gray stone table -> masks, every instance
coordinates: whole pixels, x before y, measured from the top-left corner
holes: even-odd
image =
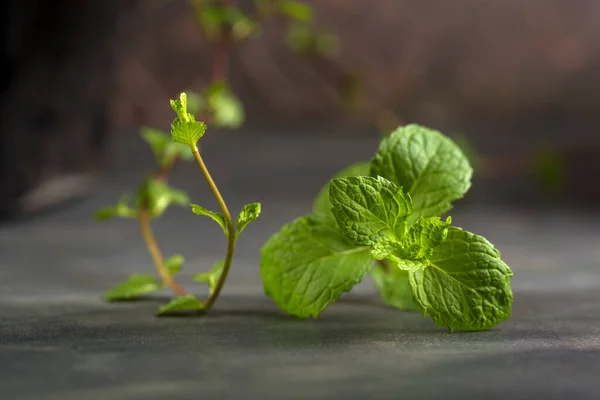
[[[125,141],[115,148],[106,178],[91,196],[64,209],[0,226],[0,398],[5,399],[279,399],[437,399],[600,399],[600,214],[577,214],[549,210],[535,213],[488,205],[478,197],[466,199],[453,214],[454,223],[486,236],[495,243],[514,272],[515,304],[512,318],[489,332],[449,334],[418,314],[395,311],[382,305],[368,279],[315,320],[301,321],[287,316],[262,294],[258,265],[260,245],[285,222],[308,211],[312,197],[330,174],[351,161],[369,158],[376,144],[370,139],[333,139],[218,133],[227,137],[208,136],[203,148],[207,162],[234,211],[246,202],[262,200],[264,213],[242,236],[230,279],[214,311],[204,316],[177,318],[154,318],[156,307],[168,300],[165,292],[148,300],[108,305],[101,298],[103,290],[134,272],[152,272],[152,266],[133,221],[116,221],[97,225],[91,217],[95,208],[112,202],[153,164],[150,155],[139,141]],[[154,226],[165,254],[179,252],[186,256],[185,275],[208,268],[224,252],[225,244],[217,226],[182,209],[172,209]],[[171,183],[188,190],[195,201],[214,207],[207,188],[192,163],[179,168]],[[192,284],[188,288],[204,295],[206,288]]]

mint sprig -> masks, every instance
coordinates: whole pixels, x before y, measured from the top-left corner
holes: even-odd
[[[367,272],[371,271],[377,288],[386,303],[399,309],[418,310],[431,317],[438,326],[445,326],[452,330],[488,330],[511,315],[512,295],[510,284],[512,271],[500,258],[499,252],[484,238],[452,226],[452,218],[440,219],[441,215],[452,208],[452,202],[464,196],[471,185],[472,168],[458,146],[450,139],[439,132],[417,125],[400,127],[384,140],[363,176],[356,176],[354,166],[341,172],[323,188],[329,192],[329,202],[324,200],[322,190],[315,202],[314,214],[302,217],[285,226],[266,243],[261,252],[261,272],[265,291],[283,310],[300,317],[316,317],[342,294],[361,281]],[[365,171],[364,164],[359,164],[356,170]]]
[[[188,110],[187,93],[181,93],[178,100],[171,100],[171,105],[177,116],[171,124],[171,133],[173,141],[187,145],[189,150],[195,159],[221,210],[218,212],[212,211],[198,204],[190,204],[192,212],[198,215],[207,216],[219,224],[227,240],[227,248],[225,256],[222,262],[218,263],[209,272],[195,275],[196,280],[208,283],[210,291],[208,299],[203,302],[187,295],[179,302],[175,300],[160,310],[160,315],[183,309],[196,309],[209,310],[215,303],[226,280],[234,255],[236,242],[247,224],[259,217],[261,210],[260,203],[252,203],[243,207],[235,223],[228,208],[199,151],[197,144],[198,140],[203,136],[206,130],[206,125],[202,122],[196,121],[193,115]]]

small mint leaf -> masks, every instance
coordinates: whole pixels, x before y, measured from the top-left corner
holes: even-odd
[[[423,258],[427,257],[432,253],[433,249],[443,243],[447,236],[449,228],[451,224],[451,217],[448,217],[445,222],[436,217],[425,218],[421,217],[412,225],[404,239],[405,243],[409,244],[409,248],[416,258]]]
[[[381,177],[349,177],[333,179],[330,184],[330,200],[333,206],[332,212],[342,232],[356,245],[372,245],[380,241],[397,241],[404,236],[408,219],[412,212],[412,203],[410,197],[393,183]]]
[[[183,264],[185,259],[182,255],[177,254],[171,256],[164,261],[165,268],[169,271],[171,275],[174,275],[180,272],[182,269]]]
[[[417,311],[421,311],[419,305],[414,301],[411,286],[409,280],[409,273],[399,268],[392,262],[388,262],[390,266],[388,272],[384,265],[380,264],[373,269],[371,273],[374,283],[384,303],[392,307],[402,310]]]
[[[171,302],[165,305],[160,307],[157,315],[164,315],[173,313],[179,311],[195,310],[199,311],[204,309],[204,304],[194,296],[191,294],[174,298]]]
[[[430,217],[439,216],[451,209],[453,201],[463,197],[471,186],[472,168],[459,147],[449,138],[436,131],[414,124],[399,128],[381,142],[378,152],[371,162],[371,176],[381,176],[404,188],[411,196],[415,210],[411,217],[410,224],[420,217]]]
[[[116,211],[114,207],[105,207],[98,209],[95,213],[95,219],[98,221],[103,222],[113,218],[116,216]]]
[[[142,127],[140,130],[140,134],[141,138],[147,142],[150,146],[156,158],[157,162],[161,163],[165,148],[171,142],[171,138],[165,133],[157,129],[149,127]]]
[[[219,279],[222,273],[224,265],[224,261],[221,260],[214,264],[211,270],[208,272],[196,274],[194,275],[193,279],[198,282],[203,282],[208,284],[209,288],[209,294],[212,295],[215,289]]]
[[[249,223],[253,221],[258,218],[261,212],[261,203],[250,203],[245,205],[244,205],[238,216],[236,220],[236,240],[241,233]]]
[[[189,203],[189,199],[186,193],[182,191],[173,188],[166,183],[149,178],[145,182],[140,188],[138,194],[138,203],[140,206],[147,205],[151,215],[154,218],[158,217],[163,214],[166,209],[172,204],[183,206]]]
[[[183,121],[183,122],[187,122],[191,120],[187,108],[187,94],[183,91],[180,95],[179,100],[170,100],[170,104],[173,110],[177,115],[177,117]]]
[[[96,211],[95,216],[96,220],[102,222],[111,219],[115,217],[128,218],[136,218],[138,213],[136,209],[132,208],[128,205],[129,201],[129,196],[123,195],[114,207],[105,207],[100,209]]]
[[[335,302],[343,293],[348,291],[363,279],[373,263],[368,247],[355,247],[322,213],[299,218],[284,226],[280,232],[273,235],[262,248],[260,267],[263,282],[264,292],[274,300],[277,305],[290,314],[301,318],[316,317],[329,305]]]
[[[204,134],[206,130],[206,125],[202,122],[193,121],[191,122],[186,122],[175,119],[171,126],[171,133],[172,139],[176,142],[184,144],[190,146],[195,146],[198,141]]]
[[[280,2],[280,12],[285,15],[298,22],[308,23],[312,21],[313,15],[313,11],[310,5],[299,1],[293,0],[284,0]]]
[[[171,137],[164,132],[154,128],[146,127],[141,127],[141,137],[150,145],[156,160],[159,165],[163,167],[168,167],[172,165],[175,159],[179,158],[185,160],[189,160],[194,157],[188,146],[173,141]]]
[[[179,100],[171,100],[171,106],[177,115],[171,125],[171,136],[174,141],[180,143],[193,147],[204,134],[206,130],[206,125],[202,122],[195,121],[194,116],[187,111],[187,97],[186,93],[181,93]]]
[[[124,281],[107,291],[104,296],[107,301],[112,301],[127,300],[160,290],[165,286],[152,275],[147,275],[133,274]]]
[[[198,215],[210,217],[212,219],[220,225],[225,235],[227,235],[227,224],[225,218],[223,214],[219,212],[214,212],[207,209],[197,204],[190,204],[193,213]]]
[[[513,298],[510,282],[512,271],[500,258],[500,254],[489,241],[482,237],[455,227],[449,227],[446,239],[434,249],[426,268],[411,272],[409,276],[415,300],[423,310],[424,314],[429,315],[438,326],[446,326],[451,330],[465,330],[469,331],[490,329],[510,317]]]
[[[320,191],[313,204],[313,213],[322,213],[331,215],[331,211],[332,205],[329,199],[329,181]],[[335,174],[332,179],[355,176],[369,176],[370,164],[366,162],[360,162],[355,164],[354,164],[347,167]]]
[[[425,268],[428,265],[427,260],[416,254],[414,250],[407,248],[401,243],[391,240],[381,241],[373,244],[370,255],[377,260],[388,260],[394,263],[399,268],[405,271],[412,271]]]
[[[244,117],[244,112],[243,105],[224,82],[216,82],[206,89],[205,94],[210,110],[212,117],[212,121],[216,126],[230,128],[237,128],[243,123]]]
[[[427,267],[429,263],[428,257],[433,253],[435,247],[439,246],[445,240],[451,220],[450,217],[444,222],[437,217],[430,218],[420,218],[408,231],[406,235],[402,238],[401,242],[391,241],[383,241],[374,244],[370,254],[375,258],[379,260],[386,259],[390,260],[399,268],[405,271],[413,271]]]

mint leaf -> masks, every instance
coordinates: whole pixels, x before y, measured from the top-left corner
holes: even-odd
[[[167,167],[172,165],[174,161],[178,158],[185,160],[193,159],[193,155],[188,146],[173,141],[172,138],[165,133],[155,128],[143,127],[141,129],[141,136],[150,146],[157,162],[162,167]]]
[[[388,137],[383,140],[376,155],[371,162],[371,176],[381,176],[404,188],[410,195],[413,201],[414,211],[410,221],[414,221],[421,217],[440,216],[451,208],[452,201],[461,198],[471,186],[472,169],[467,159],[456,144],[450,139],[439,132],[417,125],[412,124],[397,129]]]
[[[207,88],[205,94],[212,117],[212,121],[215,125],[220,127],[235,128],[239,127],[243,123],[244,117],[244,112],[243,105],[224,82],[216,82]]]
[[[455,227],[450,227],[445,241],[434,249],[427,268],[410,272],[410,280],[416,302],[422,307],[424,314],[429,315],[438,326],[446,326],[451,330],[487,330],[510,317],[513,297],[510,285],[512,271],[500,258],[500,253],[484,238]]]
[[[206,125],[202,122],[197,122],[192,114],[187,111],[187,97],[185,93],[181,93],[179,100],[171,100],[171,105],[177,116],[171,124],[171,133],[172,139],[176,142],[191,146],[195,146],[197,142],[204,134],[206,130]]]
[[[285,15],[296,21],[300,22],[307,23],[311,22],[313,15],[313,11],[310,5],[299,1],[293,0],[284,0],[280,2],[280,12]]]
[[[372,257],[377,260],[383,260],[385,259],[395,263],[397,267],[405,271],[412,271],[425,268],[428,264],[428,260],[419,253],[420,248],[415,249],[413,246],[407,248],[406,245],[396,241],[387,239],[389,240],[382,240],[372,245],[371,254]]]
[[[189,203],[189,199],[186,193],[182,191],[173,188],[167,184],[161,181],[157,181],[149,177],[140,188],[138,192],[138,207],[147,206],[152,217],[157,217],[163,214],[166,209],[172,204],[183,206]]]
[[[425,218],[421,217],[412,225],[404,239],[404,242],[409,244],[415,255],[420,258],[428,257],[432,253],[433,249],[441,244],[446,238],[448,234],[448,230],[452,221],[451,217],[447,217],[446,221],[442,221],[439,217],[435,217]]]
[[[184,91],[180,95],[179,100],[175,100],[171,99],[170,104],[173,110],[177,114],[177,118],[184,122],[189,121],[194,119],[188,112],[187,107],[187,95]]]
[[[433,253],[433,249],[438,246],[445,240],[451,220],[450,216],[444,223],[437,217],[430,218],[421,218],[414,223],[401,241],[387,240],[380,241],[372,245],[371,255],[378,260],[386,259],[394,263],[396,267],[405,271],[413,271],[427,267],[429,263],[428,257]]]
[[[380,264],[373,269],[371,274],[376,287],[385,304],[402,310],[421,311],[420,307],[413,299],[412,289],[409,280],[409,273],[399,268],[392,262],[388,262],[390,267],[387,272],[385,266]]]
[[[125,195],[122,196],[114,207],[105,207],[100,209],[96,211],[95,216],[95,220],[102,222],[111,219],[115,217],[128,218],[136,218],[138,214],[138,211],[128,205],[129,201],[129,196]]]
[[[381,241],[398,240],[405,235],[407,218],[412,214],[412,205],[410,197],[402,192],[402,189],[386,179],[381,177],[350,177],[346,178],[335,178],[330,183],[330,200],[333,206],[332,212],[342,232],[356,245],[371,245]]]
[[[311,215],[299,218],[284,226],[280,232],[273,235],[261,250],[261,272],[265,293],[273,299],[277,305],[292,315],[303,318],[316,317],[330,304],[334,303],[339,297],[360,282],[371,267],[373,261],[369,254],[369,247],[356,247],[336,229],[328,217],[321,215]]]
[[[245,205],[244,205],[238,216],[236,220],[236,240],[241,233],[249,223],[253,221],[258,218],[261,212],[261,203],[250,203]]]
[[[329,191],[330,183],[328,182],[320,191],[315,200],[313,206],[313,213],[322,213],[331,215],[331,211],[332,205],[329,199]],[[349,166],[340,171],[333,176],[331,179],[355,176],[368,176],[370,172],[370,164],[366,162],[360,162]]]
[[[147,275],[133,274],[124,281],[112,288],[106,291],[104,296],[107,301],[112,301],[127,300],[160,290],[165,286],[152,275]]]
[[[208,284],[209,288],[209,295],[212,295],[215,289],[219,279],[222,273],[224,265],[224,261],[222,260],[214,264],[211,270],[208,272],[196,274],[194,275],[193,279],[198,282],[204,282]]]
[[[197,204],[190,204],[193,213],[197,215],[206,216],[212,219],[220,225],[225,235],[227,235],[227,226],[226,221],[224,215],[220,212],[214,212],[207,209]]]
[[[182,255],[176,254],[166,259],[164,262],[165,267],[170,273],[172,275],[179,273],[181,270],[184,262],[184,258]]]
[[[194,310],[202,310],[205,305],[191,294],[187,295],[174,298],[169,304],[159,307],[158,315],[162,315],[169,314],[179,311]]]

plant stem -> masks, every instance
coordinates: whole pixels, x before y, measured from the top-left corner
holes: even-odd
[[[201,171],[210,187],[212,192],[220,207],[226,221],[227,231],[227,252],[225,257],[223,269],[216,286],[214,290],[205,303],[205,310],[209,310],[214,304],[219,295],[222,288],[227,278],[235,250],[236,230],[230,213],[224,200],[210,174],[202,158],[196,145],[193,145],[192,151],[195,158]]]
[[[151,228],[149,210],[145,207],[140,209],[139,217],[140,229],[145,242],[153,260],[158,273],[164,284],[174,291],[173,292],[179,296],[183,296],[188,295],[186,291],[174,281],[170,273],[166,268],[164,264],[164,260]]]

